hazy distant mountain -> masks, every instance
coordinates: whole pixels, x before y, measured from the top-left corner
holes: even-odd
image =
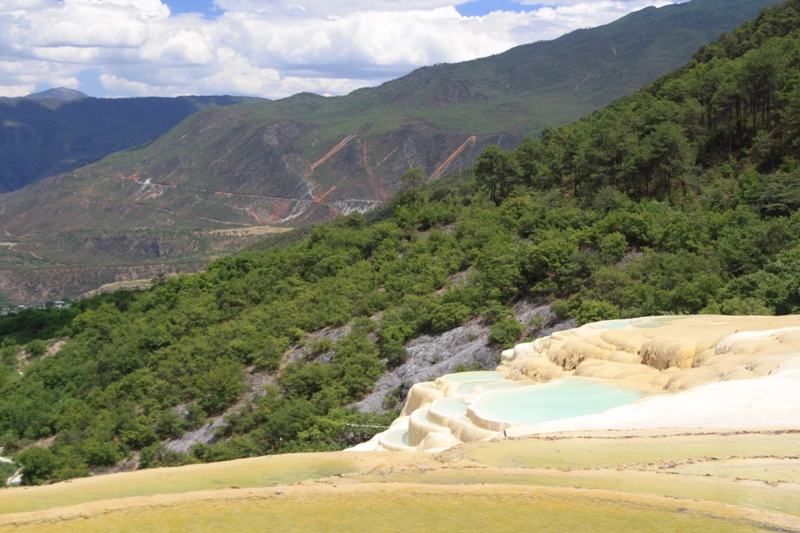
[[[61,101],[68,101],[80,99],[89,97],[88,95],[80,91],[75,90],[62,87],[59,87],[28,95],[24,99],[31,100],[36,100],[51,99]]]
[[[106,99],[90,98],[82,92],[60,88],[33,94],[24,98],[0,99],[0,193],[18,189],[42,178],[63,173],[98,160],[113,152],[129,148],[154,140],[194,112],[210,107],[231,105],[264,100],[255,98],[219,96],[164,98],[134,98]]]

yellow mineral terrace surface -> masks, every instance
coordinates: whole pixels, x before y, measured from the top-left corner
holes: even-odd
[[[431,529],[438,531],[566,531],[721,532],[800,531],[800,456],[800,430],[720,431],[641,430],[610,432],[579,432],[488,441],[458,446],[438,454],[398,452],[295,454],[85,478],[42,487],[12,488],[0,490],[0,532],[151,532],[204,531],[249,532],[278,531],[387,531]]]
[[[285,455],[93,477],[41,487],[8,488],[0,491],[0,531],[30,532],[229,531],[386,531],[434,529],[438,531],[640,531],[735,532],[800,530],[800,319],[796,317],[662,317],[592,324],[506,351],[498,371],[454,374],[414,387],[402,414],[392,428],[357,449],[375,451]],[[554,419],[522,424],[535,411],[563,410]],[[588,403],[595,413],[572,416]]]
[[[550,381],[570,372],[577,376],[617,380],[629,384],[644,384],[669,391],[678,391],[716,382],[765,377],[785,363],[800,357],[800,317],[724,316],[707,315],[654,317],[600,322],[555,334],[532,343],[519,345],[510,353],[505,352],[500,369],[511,379],[532,379],[538,381]]]

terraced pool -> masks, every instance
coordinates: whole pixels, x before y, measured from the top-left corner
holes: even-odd
[[[487,393],[479,396],[470,406],[470,418],[481,426],[480,420],[512,424],[534,424],[547,421],[600,413],[609,409],[634,402],[644,395],[642,391],[607,385],[596,381],[581,379],[563,379],[555,382]]]

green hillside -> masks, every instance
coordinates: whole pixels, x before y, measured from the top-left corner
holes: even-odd
[[[584,323],[601,319],[666,314],[787,314],[800,312],[800,182],[795,131],[800,90],[800,0],[789,0],[700,50],[688,66],[574,124],[545,131],[541,139],[527,138],[517,150],[485,149],[472,171],[453,175],[433,185],[421,184],[416,173],[405,175],[409,185],[382,210],[366,218],[358,213],[309,229],[306,235],[289,233],[266,240],[244,253],[213,262],[205,273],[166,280],[147,292],[104,295],[88,302],[66,327],[62,310],[49,310],[53,326],[38,318],[39,337],[70,336],[58,353],[44,358],[48,345],[15,325],[15,317],[0,323],[9,332],[0,351],[4,367],[0,404],[0,434],[7,450],[23,449],[14,458],[27,467],[25,483],[71,478],[130,458],[143,467],[229,459],[263,454],[341,449],[364,436],[350,425],[382,425],[383,420],[347,407],[367,393],[382,373],[404,362],[406,342],[421,335],[447,331],[475,317],[484,317],[498,350],[533,332],[535,326],[518,323],[509,307],[523,297],[549,299],[554,314]],[[163,443],[224,414],[215,443],[194,446],[187,455],[163,447]],[[336,341],[307,334],[346,324],[350,326]],[[287,359],[288,347],[301,348],[302,358]]]

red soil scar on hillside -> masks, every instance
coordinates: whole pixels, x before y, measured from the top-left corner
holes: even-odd
[[[440,178],[445,170],[446,170],[456,157],[458,157],[468,146],[471,147],[475,145],[476,141],[476,136],[471,136],[443,162],[439,165],[431,175],[428,181],[434,181]]]
[[[575,87],[574,91],[576,91],[588,80],[594,76],[593,74],[589,74]]]
[[[371,186],[373,187],[379,200],[384,200],[392,194],[388,191],[380,186],[378,180],[369,163],[367,155],[368,153],[366,143],[363,143],[362,148],[363,158],[363,162],[367,172]]]
[[[336,186],[332,186],[332,187],[322,194],[315,197],[315,201],[318,202],[323,202],[326,196],[327,196],[331,193],[337,189],[337,187]]]
[[[311,165],[312,171],[319,166],[328,160],[346,145],[346,144],[357,136],[353,135],[348,135],[333,148],[320,159],[316,162]]]

